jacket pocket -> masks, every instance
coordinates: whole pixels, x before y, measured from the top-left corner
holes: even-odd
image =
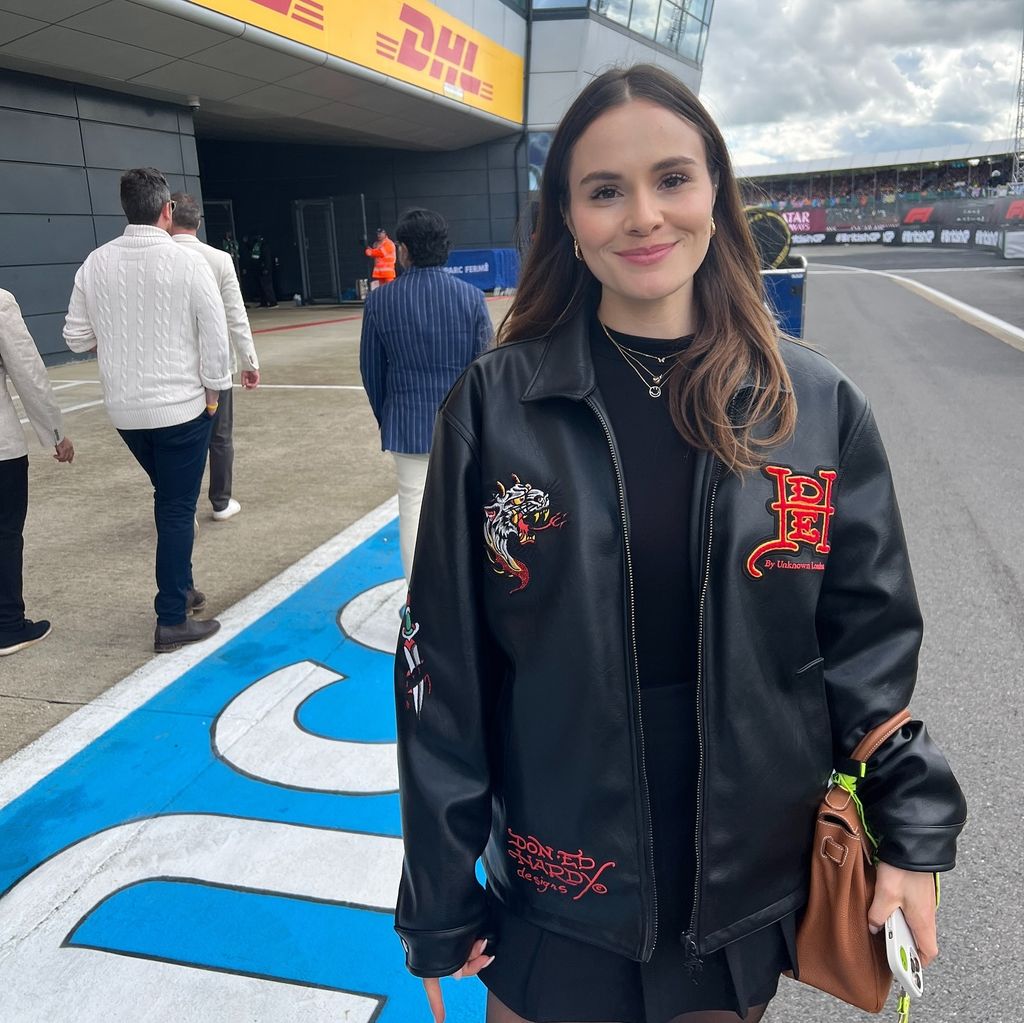
[[[831,721],[824,681],[824,658],[819,656],[796,670],[794,676],[799,704],[807,726],[809,747],[814,753],[815,759],[821,757],[826,759],[830,767],[834,762],[832,743]]]

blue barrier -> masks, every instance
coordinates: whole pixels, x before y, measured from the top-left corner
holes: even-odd
[[[802,337],[805,301],[806,269],[806,260],[803,256],[792,257],[800,262],[798,266],[779,269],[762,271],[762,279],[764,286],[766,300],[782,330],[793,337]]]
[[[485,291],[514,288],[518,279],[519,265],[518,253],[513,248],[496,248],[492,249],[471,249],[453,250],[449,255],[448,263],[442,268],[447,272],[464,280]]]

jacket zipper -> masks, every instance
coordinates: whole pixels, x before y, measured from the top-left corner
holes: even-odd
[[[646,831],[646,848],[652,888],[652,919],[650,927],[645,926],[642,950],[642,961],[649,961],[657,938],[658,920],[658,909],[653,847],[653,840],[641,705],[641,696],[637,658],[636,621],[633,571],[624,483],[612,434],[605,418],[593,399],[587,398],[586,402],[598,420],[605,434],[617,481],[626,560],[630,624],[630,634],[636,696],[636,717],[639,735],[641,784],[644,816]]]
[[[695,871],[693,901],[689,930],[682,936],[684,949],[684,963],[691,972],[696,973],[702,969],[702,960],[698,946],[697,928],[702,867],[701,822],[703,805],[704,759],[705,747],[702,690],[703,686],[705,606],[710,576],[711,554],[714,529],[714,508],[721,471],[721,464],[712,455],[712,485],[707,507],[707,541],[704,549],[703,572],[698,607],[698,665],[696,691],[698,758],[697,796],[695,820]]]

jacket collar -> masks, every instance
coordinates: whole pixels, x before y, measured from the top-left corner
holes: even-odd
[[[589,331],[590,313],[587,303],[583,303],[572,318],[554,328],[540,340],[544,347],[539,366],[520,399],[525,402],[555,397],[561,397],[580,402],[593,392],[596,386],[595,374],[590,351]]]
[[[591,355],[589,334],[591,313],[588,303],[584,302],[571,319],[553,328],[538,342],[545,345],[539,366],[521,397],[521,401],[526,402],[561,396],[578,402],[586,398],[596,389],[596,378]],[[742,392],[754,389],[755,385],[752,375],[748,374],[735,394],[734,401]]]

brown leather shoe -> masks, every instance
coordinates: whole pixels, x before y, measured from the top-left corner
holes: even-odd
[[[169,626],[156,625],[154,637],[154,650],[158,653],[167,653],[178,649],[183,645],[199,642],[210,637],[220,629],[220,623],[215,619],[199,621],[189,618],[179,625]]]

